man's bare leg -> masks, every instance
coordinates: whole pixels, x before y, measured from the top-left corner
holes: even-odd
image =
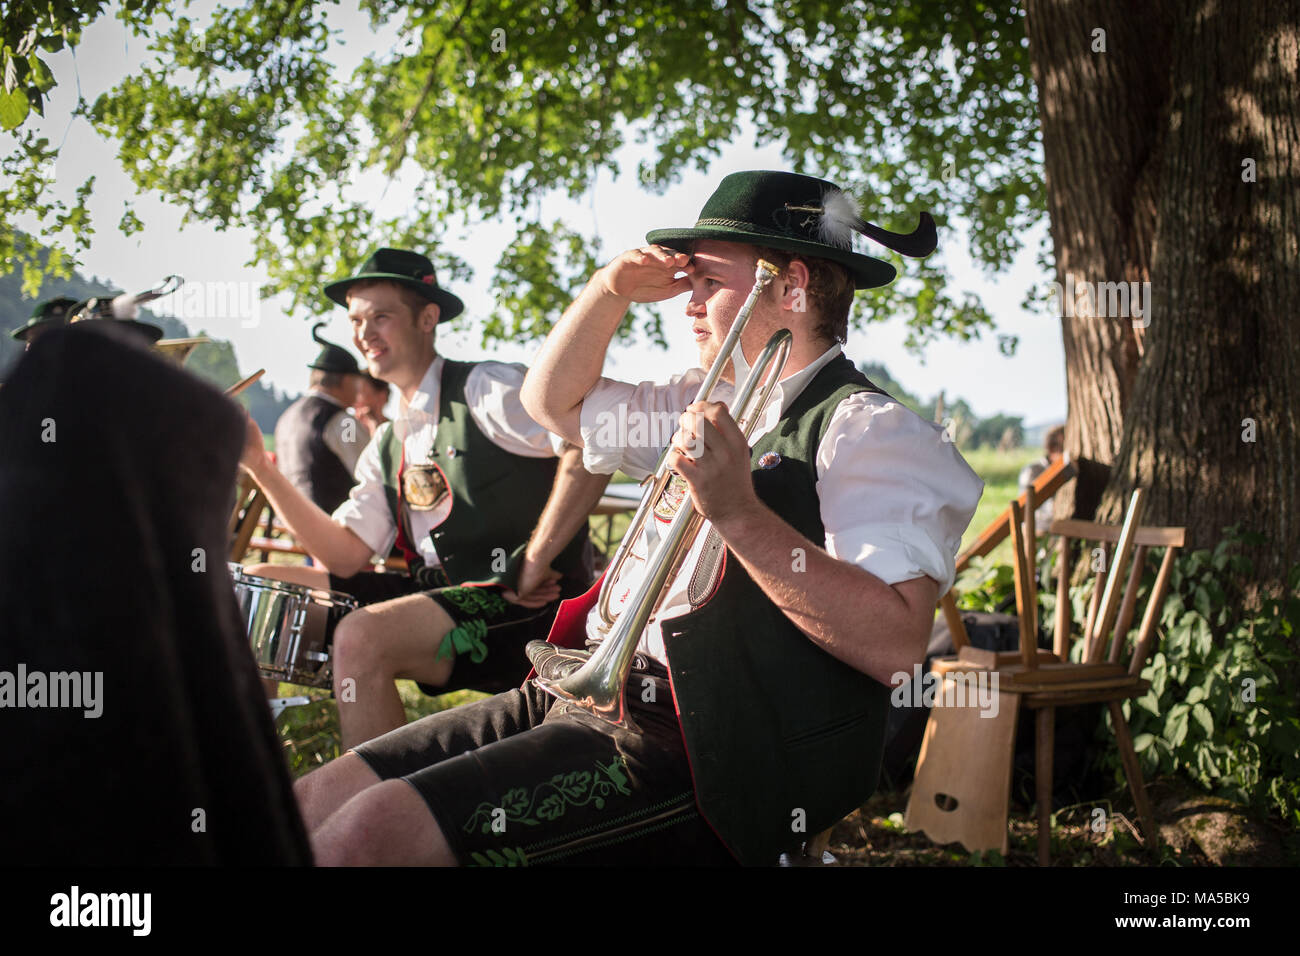
[[[311,836],[314,857],[318,866],[358,865],[363,866],[455,866],[456,861],[443,833],[424,800],[413,787],[399,779],[386,781],[362,790],[327,819]]]
[[[437,658],[443,639],[455,624],[442,608],[425,595],[413,594],[361,608],[346,615],[336,628],[333,645],[334,694],[338,703],[342,748],[349,749],[406,724],[406,716],[394,681],[402,677],[441,687],[449,680],[454,664],[453,657]]]
[[[304,824],[309,834],[318,828],[327,818],[360,792],[381,782],[379,777],[362,758],[350,751],[337,759],[295,781],[293,788]]]

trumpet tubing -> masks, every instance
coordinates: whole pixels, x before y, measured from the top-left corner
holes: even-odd
[[[668,451],[664,449],[637,510],[604,576],[597,607],[604,639],[581,669],[562,679],[536,678],[537,685],[547,692],[617,726],[637,729],[626,708],[625,686],[642,632],[661,606],[668,585],[682,565],[704,519],[687,493],[654,555],[647,553],[645,572],[622,611],[616,614],[609,608],[613,584],[644,530],[649,516],[674,475],[666,465]],[[747,441],[763,413],[788,359],[793,336],[783,328],[772,335],[737,394],[730,409]],[[695,402],[708,401],[727,362],[731,360],[759,296],[780,270],[760,258],[755,273],[755,282],[696,395]]]

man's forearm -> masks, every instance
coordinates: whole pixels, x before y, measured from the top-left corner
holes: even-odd
[[[541,565],[549,565],[579,530],[585,526],[592,509],[599,500],[611,476],[590,474],[582,465],[582,449],[568,444],[562,453],[551,493],[528,544],[527,555]]]
[[[922,661],[934,605],[931,601],[928,618],[880,578],[852,564],[834,558],[800,534],[760,502],[753,509],[729,519],[717,530],[758,586],[807,637],[841,661],[887,685],[896,672],[910,672],[913,664]],[[911,590],[922,595],[921,605],[938,585],[919,585]]]
[[[631,301],[605,290],[601,274],[597,272],[570,306],[548,336],[538,356],[531,364],[520,393],[523,406],[536,421],[573,444],[581,444],[581,436],[576,430],[577,415],[572,414],[601,375],[606,351]]]
[[[300,491],[273,465],[268,464],[252,472],[253,478],[266,495],[271,506],[306,551],[317,561],[339,576],[347,577],[363,569],[370,555],[370,549],[350,530],[336,523],[320,508]]]

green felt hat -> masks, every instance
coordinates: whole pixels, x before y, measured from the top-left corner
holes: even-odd
[[[438,286],[433,265],[427,257],[411,251],[389,248],[379,248],[362,263],[356,274],[327,284],[323,290],[331,300],[346,307],[346,291],[353,283],[366,280],[386,280],[395,282],[413,290],[440,307],[439,321],[452,319],[464,310],[463,302],[457,297]]]
[[[25,341],[30,333],[35,329],[49,326],[65,324],[69,316],[71,307],[77,304],[77,300],[65,296],[39,302],[27,323],[11,332],[11,337],[17,340]]]
[[[69,322],[77,322],[93,320],[114,322],[144,337],[152,344],[161,339],[163,335],[162,329],[152,324],[139,321],[134,318],[137,306],[135,302],[127,303],[127,314],[121,315],[114,313],[114,300],[121,296],[121,292],[109,292],[85,300],[72,307],[69,312]]]
[[[319,337],[318,332],[327,323],[321,322],[314,325],[311,332],[312,338],[322,346],[320,351],[314,362],[307,366],[311,369],[346,374],[361,374],[361,370],[357,361],[353,355],[343,347],[329,342]]]
[[[903,255],[920,258],[934,251],[937,241],[935,223],[928,213],[921,213],[918,228],[909,234],[893,233],[860,218],[856,201],[829,181],[790,172],[772,171],[747,171],[727,175],[705,205],[694,227],[653,230],[647,234],[647,241],[681,251],[689,251],[692,242],[703,239],[759,245],[836,262],[851,271],[858,289],[886,285],[896,277],[896,270],[890,263],[852,251],[852,235],[855,231]]]

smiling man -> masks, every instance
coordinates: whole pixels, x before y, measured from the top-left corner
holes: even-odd
[[[860,221],[852,202],[829,182],[792,173],[748,172],[725,177],[693,227],[650,232],[651,246],[626,252],[595,274],[552,332],[523,385],[524,406],[541,422],[583,449],[588,470],[645,476],[656,466],[658,447],[609,443],[607,422],[672,413],[681,421],[666,462],[678,476],[656,505],[649,538],[661,534],[687,489],[705,521],[641,635],[626,691],[635,729],[615,727],[545,693],[535,684],[407,725],[300,781],[297,789],[319,863],[775,863],[779,854],[865,801],[876,785],[892,676],[922,660],[938,596],[953,583],[955,553],[983,487],[938,426],[924,421],[872,385],[842,353],[853,292],[892,281],[893,266],[852,250],[854,229],[904,254],[923,256],[935,247],[932,221],[906,236]],[[689,292],[685,322],[699,347],[700,365],[662,385],[615,382],[600,376],[606,351],[631,302],[661,301]],[[771,333],[784,327],[794,335],[789,361],[748,445],[726,406]],[[593,593],[562,608],[549,644],[528,648],[540,677],[568,674],[604,636]],[[753,285],[760,255],[781,270],[761,296],[712,402],[694,404],[693,397]],[[609,592],[616,611],[648,570],[645,547],[637,548]]]
[[[343,747],[351,747],[406,723],[395,678],[415,679],[431,694],[465,687],[493,691],[517,685],[528,671],[521,649],[529,640],[546,635],[560,598],[582,592],[591,580],[586,518],[609,478],[584,471],[580,451],[550,434],[527,415],[517,398],[525,367],[497,362],[460,363],[435,353],[435,325],[462,312],[462,301],[439,286],[428,258],[405,250],[379,249],[351,276],[325,286],[326,296],[347,308],[355,343],[373,375],[397,387],[403,400],[397,420],[381,425],[360,456],[350,496],[329,516],[293,487],[267,456],[260,432],[250,418],[242,465],[263,488],[273,508],[322,569],[256,564],[246,573],[346,592],[364,606],[342,618],[333,637],[332,663]],[[408,575],[364,571],[374,555],[388,555],[396,542],[408,560]]]

